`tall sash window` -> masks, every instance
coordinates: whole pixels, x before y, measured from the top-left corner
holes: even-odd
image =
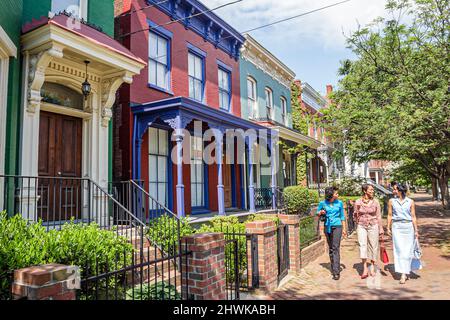
[[[168,157],[169,153],[168,150],[168,131],[155,128],[149,128],[149,194],[160,203],[166,206],[168,205]],[[149,208],[153,210],[157,208]]]
[[[205,175],[204,177],[203,151],[203,141],[202,137],[193,136],[191,139],[191,163],[190,167],[191,179],[191,207],[205,207],[204,184]]]

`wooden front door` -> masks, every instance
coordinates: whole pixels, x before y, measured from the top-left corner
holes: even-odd
[[[76,218],[81,218],[81,206],[82,188],[81,175],[82,145],[82,119],[48,112],[40,112],[38,175],[39,173],[38,193],[40,198],[38,202],[38,216],[44,221],[59,221],[68,220],[73,217]]]
[[[231,208],[232,206],[232,181],[231,176],[232,172],[231,171],[232,167],[230,164],[226,164],[225,162],[225,158],[224,156],[223,173],[224,194],[224,198],[225,208]]]

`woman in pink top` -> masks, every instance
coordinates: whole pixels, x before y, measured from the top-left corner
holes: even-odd
[[[361,277],[363,279],[367,278],[369,274],[369,270],[371,276],[375,276],[376,270],[376,261],[378,260],[379,248],[379,239],[384,233],[382,224],[381,209],[380,205],[377,199],[374,199],[374,186],[365,183],[362,187],[363,196],[355,202],[354,218],[357,224],[357,232],[360,251],[360,255],[364,268]],[[371,266],[370,270],[368,267],[368,260],[370,260]]]

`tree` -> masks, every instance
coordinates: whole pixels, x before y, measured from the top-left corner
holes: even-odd
[[[339,88],[332,96],[333,103],[325,112],[324,125],[328,133],[334,141],[345,143],[347,153],[353,161],[361,162],[374,159],[415,161],[420,167],[418,171],[425,170],[430,177],[438,180],[442,193],[442,202],[445,207],[450,208],[450,196],[448,192],[448,184],[450,176],[450,113],[449,109],[450,91],[450,0],[388,0],[386,8],[393,18],[387,19],[379,18],[369,25],[358,30],[348,37],[348,45],[355,55],[356,59],[343,61],[339,72],[342,77],[339,82]]]

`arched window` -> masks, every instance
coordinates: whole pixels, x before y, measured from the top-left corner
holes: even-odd
[[[273,90],[268,87],[266,87],[265,90],[265,95],[266,113],[267,119],[273,119]]]
[[[42,87],[41,90],[42,101],[44,102],[62,106],[76,109],[83,110],[83,95],[72,89],[60,84],[48,82],[45,82]]]
[[[247,90],[248,102],[249,114],[249,118],[253,119],[257,118],[257,91],[256,82],[252,77],[248,77],[247,80]]]

